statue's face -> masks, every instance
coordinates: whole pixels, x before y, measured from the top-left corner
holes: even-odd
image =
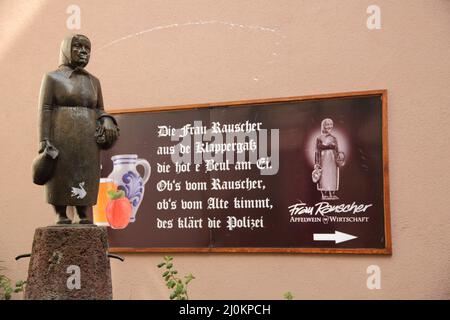
[[[71,54],[71,58],[72,64],[78,67],[84,68],[88,63],[89,62],[91,47],[90,43],[86,38],[80,37],[75,37],[72,41]]]

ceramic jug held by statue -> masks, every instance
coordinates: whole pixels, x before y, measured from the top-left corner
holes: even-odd
[[[130,218],[130,222],[135,222],[137,211],[143,199],[146,184],[151,174],[151,167],[148,161],[144,159],[139,159],[136,154],[123,154],[121,155],[116,155],[110,158],[113,162],[113,170],[108,177],[114,180],[114,183],[118,186],[118,190],[123,190],[132,205],[132,213]],[[144,169],[144,174],[142,178],[137,169],[140,164]]]

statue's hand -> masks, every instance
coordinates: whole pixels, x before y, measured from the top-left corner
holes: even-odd
[[[40,154],[44,152],[45,151],[47,155],[55,159],[57,158],[59,154],[59,150],[51,143],[46,139],[40,142],[40,147],[38,153]]]
[[[45,148],[48,147],[52,146],[52,145],[46,138],[44,141],[43,139],[40,143],[39,149],[38,153],[40,154],[40,153],[44,152]]]
[[[110,144],[111,144],[117,140],[119,133],[118,127],[115,124],[112,119],[108,117],[105,117],[101,120],[103,120],[103,124],[102,124],[106,139],[109,145]]]

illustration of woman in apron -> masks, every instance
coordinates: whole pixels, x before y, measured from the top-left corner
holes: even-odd
[[[339,189],[339,167],[344,165],[344,153],[339,151],[338,142],[335,136],[331,134],[333,127],[333,121],[328,118],[321,121],[321,134],[316,140],[315,163],[313,174],[313,180],[316,176],[317,188],[322,193],[322,200],[335,200],[339,199],[335,194]]]

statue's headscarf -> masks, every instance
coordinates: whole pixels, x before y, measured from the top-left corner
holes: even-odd
[[[71,54],[72,48],[72,43],[74,38],[83,38],[87,40],[90,44],[90,39],[85,36],[80,34],[76,34],[74,35],[70,35],[64,38],[61,44],[60,49],[59,66],[63,65],[70,66],[72,62],[72,58]]]

